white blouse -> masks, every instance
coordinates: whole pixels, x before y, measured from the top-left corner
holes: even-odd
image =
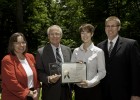
[[[31,68],[26,59],[22,60],[20,60],[21,63],[26,73],[28,80],[28,88],[30,88],[34,87],[33,78],[33,72]]]
[[[101,79],[103,79],[104,78],[106,74],[105,65],[105,59],[103,50],[95,46],[94,46],[93,42],[87,49],[87,50],[86,52],[83,48],[83,44],[79,47],[75,49],[74,50],[72,55],[71,62],[77,62],[81,61],[86,62],[87,68],[87,77],[88,87],[86,88],[93,87],[99,83]],[[77,84],[79,87],[81,86]]]

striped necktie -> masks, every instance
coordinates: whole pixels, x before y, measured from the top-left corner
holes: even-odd
[[[61,63],[62,61],[61,57],[59,53],[59,48],[56,48],[56,61],[57,63]]]
[[[113,43],[114,42],[110,41],[110,44],[108,52],[109,56],[110,57],[112,49],[113,49]]]

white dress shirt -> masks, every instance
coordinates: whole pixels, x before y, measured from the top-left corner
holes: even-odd
[[[99,83],[101,79],[103,79],[104,78],[106,74],[105,65],[105,61],[104,54],[103,50],[95,46],[94,46],[93,42],[87,49],[87,50],[86,52],[83,48],[83,44],[79,47],[75,49],[74,50],[72,55],[71,62],[77,62],[81,61],[86,62],[87,68],[87,77],[88,87],[86,88],[93,87]],[[81,86],[77,84],[79,87]]]
[[[60,45],[58,46],[60,47],[55,47],[55,46],[51,44],[55,57],[56,59],[56,48],[60,49],[59,50],[59,53],[61,57],[62,61],[63,63],[64,61],[64,60],[62,52]]]
[[[113,47],[111,48],[113,48],[118,38],[118,35],[112,40],[109,40],[108,38],[108,49],[109,51],[110,43],[112,41],[113,43]]]

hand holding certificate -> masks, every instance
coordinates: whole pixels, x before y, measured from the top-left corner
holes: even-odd
[[[57,63],[50,63],[49,65],[50,75],[56,75],[54,74],[60,75],[61,73],[61,65]]]
[[[48,76],[48,79],[50,83],[56,83],[61,77],[61,65],[58,63],[50,63],[49,66],[50,76]]]
[[[82,63],[62,63],[62,67],[61,65],[62,69],[61,67],[62,73],[61,71],[62,77],[62,83],[70,83],[81,82],[82,80],[86,80],[86,64]]]

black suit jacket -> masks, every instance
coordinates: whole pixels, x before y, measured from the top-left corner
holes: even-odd
[[[118,40],[117,40],[115,45],[111,53],[111,57],[109,59],[107,45],[107,40],[104,41],[98,44],[98,48],[99,47],[104,50],[105,56],[106,68],[106,72],[107,70],[106,76],[101,82],[103,94],[104,95],[103,100],[130,100],[130,97],[133,95],[140,96],[140,50],[137,41],[130,39],[124,38],[119,36]]]
[[[62,86],[64,87],[63,89],[61,84],[61,80],[60,80],[56,83],[52,84],[48,83],[48,78],[46,77],[50,76],[49,65],[51,63],[55,63],[56,61],[55,56],[53,52],[53,50],[50,44],[47,44],[45,47],[39,48],[36,56],[36,61],[37,67],[38,77],[40,81],[41,83],[42,81],[42,100],[60,100],[60,96],[63,96],[63,100],[70,100],[71,96],[70,90],[68,86],[69,85],[65,85],[65,88],[64,85]],[[69,47],[62,45],[61,44],[61,49],[63,54],[64,62],[70,62],[71,56],[71,49]],[[64,92],[65,93],[61,93],[61,90],[64,89]]]

